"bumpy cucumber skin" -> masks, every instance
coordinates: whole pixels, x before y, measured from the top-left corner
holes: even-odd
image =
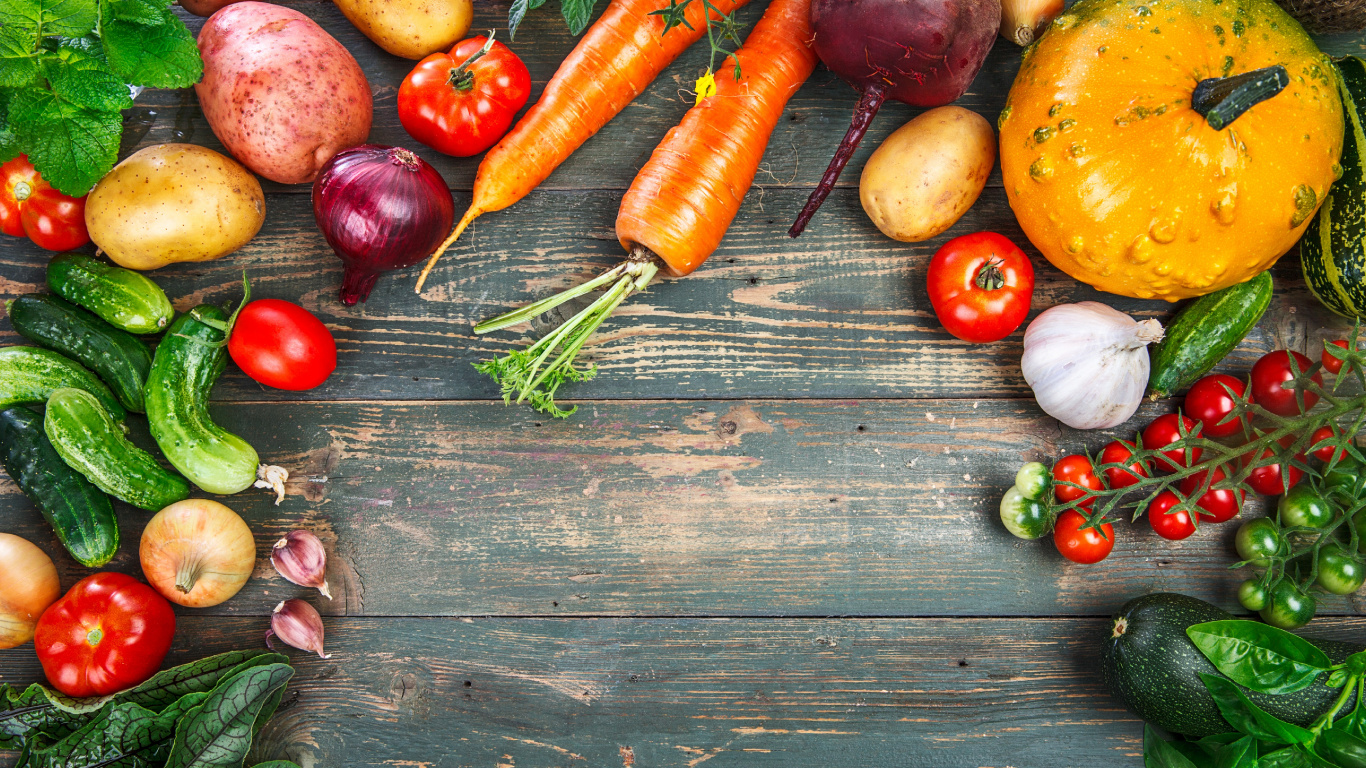
[[[143,389],[152,361],[152,355],[146,344],[134,336],[109,324],[98,317],[55,296],[34,295],[19,297],[7,303],[8,314],[16,331],[26,338],[44,347],[67,355],[96,373],[110,388],[127,411],[142,413],[144,409]]]
[[[1263,272],[1250,280],[1198,298],[1183,309],[1166,329],[1164,337],[1152,350],[1149,383],[1149,395],[1153,400],[1167,397],[1187,387],[1210,370],[1242,341],[1260,319],[1270,304],[1274,288],[1270,272]]]
[[[72,387],[86,390],[96,397],[116,421],[124,421],[126,410],[109,389],[96,375],[78,363],[57,352],[39,347],[13,346],[0,349],[0,408],[22,403],[44,403],[54,390],[64,387]]]
[[[78,472],[70,468],[57,453],[45,435],[42,416],[26,407],[14,406],[0,411],[0,462],[24,494],[34,502],[73,558],[83,566],[98,567],[110,561],[118,549],[119,529],[110,499]]]
[[[1334,62],[1338,73],[1346,121],[1341,161],[1342,175],[1332,186],[1318,213],[1311,222],[1300,242],[1301,265],[1306,284],[1323,305],[1341,316],[1366,318],[1366,156],[1366,62],[1356,57],[1348,56]]]
[[[256,451],[245,441],[216,425],[210,417],[207,408],[210,391],[226,365],[226,348],[220,345],[225,334],[186,313],[174,322],[157,348],[145,392],[145,401],[151,433],[169,462],[195,485],[210,493],[233,494],[251,486],[255,480],[259,460]],[[193,311],[208,319],[224,321],[224,312],[210,305],[202,305]]]
[[[190,488],[186,480],[163,469],[152,456],[128,441],[118,426],[93,396],[83,390],[64,388],[54,392],[48,401],[44,419],[44,431],[57,453],[70,467],[78,471],[104,492],[141,509],[156,511],[188,497]]]
[[[112,265],[76,253],[65,253],[54,257],[47,269],[47,282],[52,290],[65,299],[88,309],[115,327],[134,334],[156,333],[168,327],[175,311],[164,291],[153,281],[137,272]]]

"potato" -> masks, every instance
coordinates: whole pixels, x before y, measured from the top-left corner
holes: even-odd
[[[884,234],[899,241],[918,242],[934,237],[951,227],[979,198],[996,159],[996,142],[992,126],[980,114],[955,106],[944,106],[927,111],[892,133],[872,154],[863,170],[860,182],[860,198],[866,213]]]
[[[371,127],[373,100],[368,82],[352,54],[314,22],[298,11],[251,0],[228,5],[211,16],[198,35],[198,45],[204,64],[204,77],[195,87],[203,112],[215,135],[238,160],[263,177],[285,184],[313,182],[320,167],[339,151],[364,143]]]
[[[240,0],[179,0],[179,3],[184,9],[197,16],[206,17],[210,16],[218,10],[225,6]]]
[[[391,54],[417,61],[434,52],[448,50],[469,31],[472,20],[472,0],[336,0],[336,5],[351,22],[372,41]]]
[[[173,263],[215,260],[242,247],[260,230],[265,216],[265,200],[259,181],[241,165],[215,151],[195,145],[172,143],[143,148],[114,167],[93,189],[86,200],[85,221],[92,240],[115,263],[134,270],[151,270]]]

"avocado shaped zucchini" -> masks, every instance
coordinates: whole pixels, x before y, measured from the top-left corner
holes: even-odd
[[[152,360],[152,353],[142,341],[130,334],[113,326],[96,316],[58,297],[43,295],[30,295],[16,298],[6,303],[12,325],[21,335],[43,347],[66,355],[93,371],[108,385],[125,409],[139,413],[143,411],[143,389]]]
[[[63,253],[53,258],[47,268],[47,283],[54,292],[68,301],[86,308],[115,327],[134,334],[156,333],[166,328],[174,314],[173,307],[163,290],[154,282],[140,273],[75,253]]]
[[[60,353],[38,347],[14,346],[0,349],[0,408],[22,403],[44,403],[54,390],[64,387],[72,387],[86,390],[100,400],[116,421],[122,422],[127,412],[106,385],[88,369]]]

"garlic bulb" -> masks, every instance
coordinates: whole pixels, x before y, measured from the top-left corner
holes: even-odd
[[[1055,306],[1043,312],[1031,322],[1025,333],[1021,370],[1042,410],[1070,427],[1081,429],[1107,428],[1121,424],[1133,415],[1142,400],[1149,376],[1149,355],[1144,347],[1163,338],[1163,329],[1159,322],[1153,319],[1137,322],[1127,315],[1101,303],[1089,301]]]
[[[1064,9],[1064,0],[1001,0],[1002,18],[1000,29],[1001,36],[1021,46],[1029,46]]]

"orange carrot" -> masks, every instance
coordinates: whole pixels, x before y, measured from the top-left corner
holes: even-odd
[[[685,9],[686,25],[679,25],[665,33],[666,20],[651,13],[667,6],[660,0],[613,0],[556,71],[539,100],[485,157],[477,170],[472,203],[449,236],[430,257],[415,286],[419,293],[436,261],[474,219],[483,214],[504,209],[526,196],[582,145],[640,94],[669,64],[707,32],[704,4],[696,0]],[[728,15],[750,0],[713,0],[712,6]]]
[[[556,406],[553,396],[560,383],[589,379],[597,369],[575,369],[573,360],[595,330],[633,292],[644,289],[662,267],[673,276],[689,274],[717,248],[750,187],[769,138],[787,102],[815,68],[816,57],[810,49],[809,0],[774,0],[737,53],[743,74],[738,83],[724,67],[715,93],[701,100],[661,142],[624,196],[617,221],[618,239],[629,252],[628,259],[590,282],[476,325],[475,333],[485,333],[523,322],[573,298],[601,289],[604,293],[588,307],[526,349],[475,366],[499,382],[506,402],[529,400],[536,409],[562,418],[574,412]]]

